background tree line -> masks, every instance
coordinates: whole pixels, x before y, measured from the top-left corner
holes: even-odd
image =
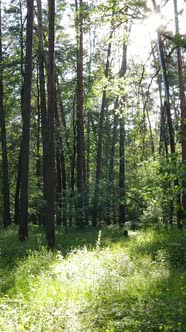
[[[163,1],[112,0],[104,1],[59,1],[49,0],[47,4],[38,0],[14,0],[5,6],[1,4],[0,19],[0,115],[2,148],[1,161],[1,222],[6,227],[12,222],[19,225],[19,237],[22,241],[28,237],[28,222],[34,222],[46,228],[46,237],[49,247],[53,247],[55,242],[55,225],[84,227],[90,224],[94,227],[103,223],[124,225],[127,221],[134,223],[176,223],[180,229],[184,224],[186,207],[186,172],[185,168],[186,148],[185,52],[186,42],[179,25],[184,13],[182,5],[175,0]],[[133,57],[131,49],[135,50],[135,38],[131,38],[133,26],[138,22],[145,22],[146,17],[164,13],[172,7],[171,25],[160,24],[151,42],[148,56],[143,58]]]

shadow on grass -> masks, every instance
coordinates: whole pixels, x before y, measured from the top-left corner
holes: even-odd
[[[185,316],[186,308],[186,275],[184,276],[171,272],[167,278],[160,281],[149,283],[149,287],[144,291],[139,288],[135,294],[127,290],[114,292],[113,289],[110,285],[110,290],[108,295],[99,298],[99,302],[92,303],[95,312],[97,313],[95,323],[95,328],[99,327],[99,332],[106,328],[110,331],[120,332],[127,331],[138,332],[142,331],[147,332],[156,332],[160,331],[165,332],[165,331],[172,332],[186,332],[186,314]]]
[[[176,229],[171,229],[167,230],[163,229],[159,230],[152,230],[142,231],[141,236],[144,237],[144,241],[139,241],[134,242],[133,247],[131,247],[131,252],[135,255],[151,255],[152,260],[161,261],[166,261],[171,269],[177,269],[186,270],[186,230],[180,230]],[[149,240],[148,238],[149,235]]]

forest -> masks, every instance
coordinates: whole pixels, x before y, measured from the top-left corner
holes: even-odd
[[[0,0],[0,219],[0,332],[50,332],[131,332],[186,331],[186,111],[186,32],[185,28],[186,2],[182,0],[71,0]]]

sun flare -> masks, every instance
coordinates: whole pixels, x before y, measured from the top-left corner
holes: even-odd
[[[154,14],[151,15],[144,20],[144,26],[147,27],[148,31],[153,33],[154,32],[161,26],[163,22],[162,17],[163,16],[154,13]]]

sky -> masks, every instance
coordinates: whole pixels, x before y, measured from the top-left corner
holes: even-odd
[[[173,0],[169,0],[165,7],[162,8],[161,13],[161,17],[153,14],[153,13],[148,16],[143,22],[134,24],[132,26],[130,38],[130,43],[131,47],[130,50],[130,55],[135,58],[144,59],[148,57],[150,46],[151,40],[156,39],[156,30],[160,24],[167,26],[168,31],[175,33],[174,22],[174,9]],[[178,4],[178,12],[183,9],[183,12],[179,16],[180,29],[180,33],[186,34],[186,23],[185,19],[186,15],[186,0],[177,0]]]
[[[145,58],[148,58],[151,42],[152,39],[156,40],[156,28],[161,24],[166,25],[168,30],[174,32],[174,9],[173,0],[156,0],[156,4],[167,2],[165,6],[161,8],[161,18],[153,14],[153,10],[149,15],[144,21],[133,24],[131,28],[130,39],[129,56],[139,60],[145,60]],[[180,33],[186,34],[186,24],[185,20],[186,14],[186,0],[177,0],[178,6],[178,11],[184,10],[179,16],[180,28]],[[73,27],[69,28],[69,24],[67,15],[65,19],[66,23],[66,28],[68,29],[68,33],[74,34],[74,28]],[[7,6],[10,2],[10,0],[2,0],[3,6]],[[152,0],[147,0],[147,5],[152,9]],[[68,3],[74,3],[74,0],[69,0]],[[41,0],[46,3],[47,0]],[[71,29],[73,30],[71,33],[70,30]],[[98,0],[95,2],[99,2]]]

